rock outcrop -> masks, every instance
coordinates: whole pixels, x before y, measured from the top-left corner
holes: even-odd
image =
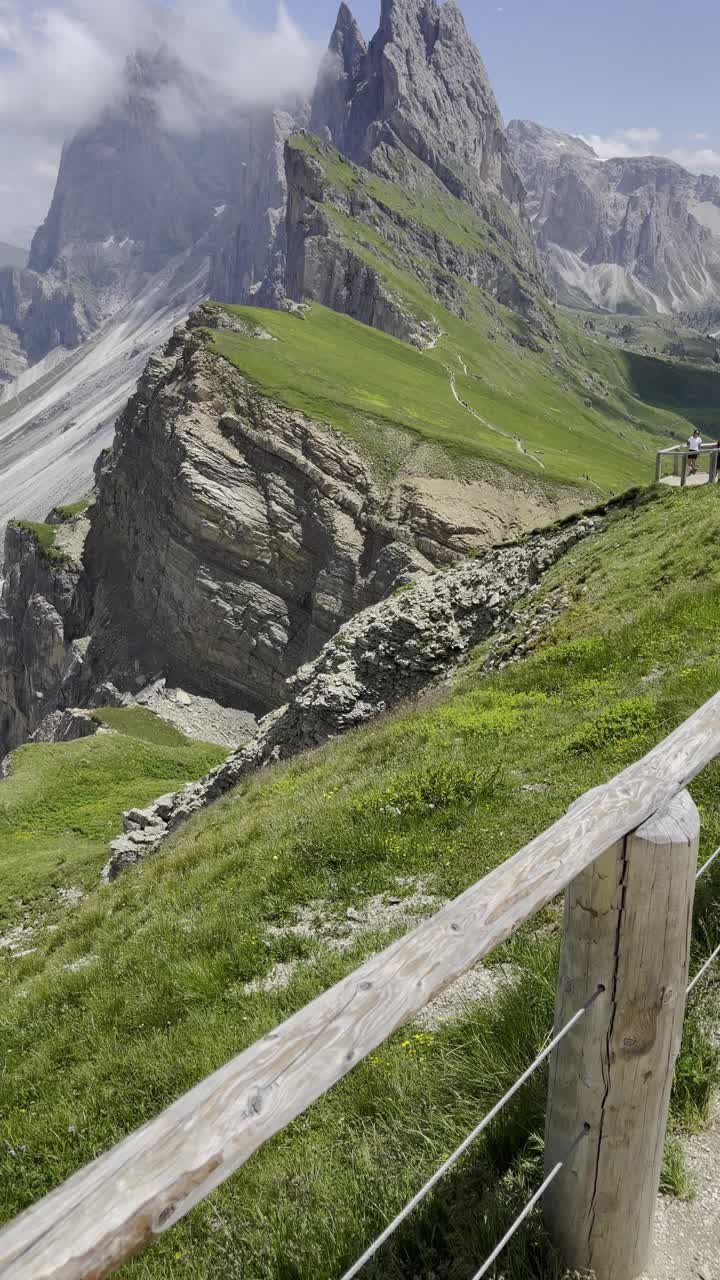
[[[512,159],[499,110],[479,54],[467,32],[461,12],[452,0],[439,7],[434,0],[383,0],[379,30],[368,46],[348,7],[343,2],[313,97],[310,130],[358,166],[352,187],[340,190],[302,145],[286,147],[288,263],[286,285],[288,296],[296,300],[314,299],[421,347],[429,337],[367,258],[327,213],[333,209],[368,229],[365,251],[379,235],[388,245],[388,256],[404,271],[413,271],[442,304],[460,312],[465,302],[461,281],[468,280],[522,315],[546,337],[550,324],[538,301],[544,287],[524,212],[524,191]],[[361,175],[364,169],[436,203],[448,194],[471,205],[487,233],[484,249],[463,248],[437,225],[427,226],[404,211],[393,210]]]
[[[0,755],[27,739],[50,712],[151,698],[153,708],[175,719],[176,704],[166,688],[234,710],[220,741],[232,741],[238,712],[262,715],[286,700],[285,681],[315,656],[347,620],[420,574],[456,563],[463,556],[566,513],[578,503],[576,493],[548,494],[508,473],[458,480],[448,458],[442,475],[435,457],[427,475],[413,440],[400,430],[386,446],[393,452],[394,479],[375,475],[376,462],[362,454],[349,436],[269,398],[213,349],[212,329],[238,328],[249,342],[270,342],[268,332],[221,308],[204,305],[149,364],[118,424],[114,450],[99,457],[94,500],[87,514],[59,527],[11,525],[6,540],[7,576],[0,599]],[[213,707],[199,701],[187,724],[205,725]]]
[[[539,282],[528,269],[527,256],[511,236],[503,252],[498,252],[491,239],[484,248],[461,245],[437,229],[393,208],[364,179],[364,170],[350,165],[344,185],[334,184],[326,175],[338,158],[331,148],[305,135],[297,135],[288,142],[285,152],[288,191],[287,206],[287,261],[285,287],[288,297],[298,302],[316,301],[422,349],[434,344],[440,334],[436,324],[419,318],[385,280],[388,262],[415,276],[442,307],[464,316],[468,299],[463,280],[523,316],[538,336],[551,339],[550,318],[539,304]],[[399,143],[386,156],[386,164],[398,186],[421,190],[427,200],[442,194],[442,186],[432,172],[424,167]],[[385,262],[373,247],[379,238],[384,244]]]
[[[27,739],[50,713],[57,709],[61,689],[78,689],[84,646],[77,640],[86,633],[89,604],[80,566],[70,558],[52,560],[44,552],[31,528],[10,525],[6,533],[6,576],[0,600],[0,757]]]
[[[518,214],[522,209],[523,189],[510,154],[499,110],[480,55],[468,34],[458,5],[452,0],[440,6],[433,0],[383,0],[379,30],[367,46],[347,6],[342,3],[328,54],[322,66],[313,104],[311,128],[356,162],[372,167],[374,151],[385,142],[400,142],[430,168],[450,191],[463,198],[474,197],[483,189],[498,193]]]
[[[157,849],[166,836],[192,815],[235,786],[245,776],[267,763],[287,758],[360,725],[422,691],[433,681],[451,672],[481,640],[499,630],[511,615],[513,603],[535,587],[544,571],[599,526],[599,519],[581,518],[562,529],[530,536],[520,544],[499,548],[444,574],[426,576],[351,619],[324,647],[316,659],[287,682],[290,701],[261,721],[256,739],[201,781],[142,810],[131,810],[126,816],[125,833],[113,842],[111,857],[102,875],[109,882]]]
[[[720,285],[720,177],[694,176],[669,159],[652,156],[601,161],[583,140],[553,131],[529,121],[514,121],[507,127],[513,154],[528,192],[528,210],[540,249],[546,257],[554,284],[562,301],[611,310],[638,310],[651,312],[696,311],[717,302]]]
[[[213,251],[208,288],[208,296],[220,302],[251,302],[259,306],[277,307],[285,296],[286,229],[285,220],[287,188],[283,148],[290,135],[307,122],[309,106],[300,102],[292,110],[257,111],[248,116],[240,189],[231,203],[226,203],[218,215],[217,248]]]
[[[207,308],[195,313],[189,334],[178,333],[163,354],[152,359],[118,427],[111,469],[100,483],[84,563],[95,588],[96,631],[89,655],[98,674],[138,662],[165,672],[173,682],[236,706],[264,711],[281,701],[285,678],[318,650],[346,619],[430,563],[414,546],[411,534],[388,521],[366,465],[345,438],[263,396],[237,370],[208,351],[200,326],[236,323],[228,314]]]

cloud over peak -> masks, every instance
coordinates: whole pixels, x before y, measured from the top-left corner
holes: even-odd
[[[198,110],[209,120],[236,106],[272,104],[289,97],[306,95],[312,87],[321,49],[305,36],[280,5],[273,26],[260,31],[237,13],[229,0],[173,0],[172,6],[159,7],[146,0],[126,0],[120,6],[111,0],[43,0],[30,9],[26,0],[0,0],[0,126],[26,134],[59,140],[93,121],[124,93],[126,59],[137,50],[154,52],[162,48],[193,87],[181,112],[178,95],[165,95],[161,101],[169,124],[181,128],[197,123]]]

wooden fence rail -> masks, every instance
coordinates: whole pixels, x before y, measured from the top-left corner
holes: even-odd
[[[568,814],[430,919],[373,958],[176,1101],[171,1106],[19,1216],[0,1233],[0,1276],[19,1280],[99,1280],[152,1241],[243,1165],[262,1144],[281,1130],[469,968],[475,965],[628,835],[669,804],[720,751],[720,693],[642,759],[576,802]]]

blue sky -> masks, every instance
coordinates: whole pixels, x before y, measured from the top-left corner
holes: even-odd
[[[500,0],[460,0],[468,27],[482,54],[505,117],[522,116],[588,138],[601,156],[655,153],[670,155],[694,170],[720,173],[720,108],[717,65],[720,48],[720,2],[714,0]],[[150,0],[0,0],[0,238],[27,239],[29,229],[43,218],[51,194],[61,140],[90,118],[117,76],[127,49],[137,45]],[[328,41],[339,0],[284,0],[293,27],[278,18],[273,0],[155,0],[185,14],[180,54],[212,73],[239,102],[245,100],[258,82],[274,93],[276,80],[310,80],[319,50]],[[358,0],[350,5],[368,37],[377,27],[380,0]]]

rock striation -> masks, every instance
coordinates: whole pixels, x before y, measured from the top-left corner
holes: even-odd
[[[440,6],[433,0],[382,0],[380,26],[368,47],[346,4],[341,5],[330,48],[322,66],[313,103],[311,128],[356,162],[373,167],[374,151],[384,143],[401,143],[431,169],[449,190],[463,198],[477,196],[482,188],[496,192],[518,213],[522,210],[523,189],[510,154],[499,109],[480,55],[468,34],[459,6],[452,0]]]
[[[415,273],[443,305],[460,312],[465,304],[463,279],[523,315],[544,337],[550,337],[549,319],[537,302],[544,288],[524,212],[524,190],[512,159],[499,110],[479,54],[467,32],[461,12],[452,0],[439,7],[433,0],[383,0],[380,28],[368,46],[348,7],[343,2],[313,97],[310,130],[357,166],[351,184],[341,188],[329,178],[305,145],[286,146],[287,200],[287,295],[298,301],[313,299],[420,347],[433,340],[392,291],[367,256],[378,236],[385,242],[392,262]],[[486,233],[483,249],[462,246],[433,226],[391,207],[362,175],[369,172],[422,196],[429,206],[440,206],[449,195],[471,205]],[[368,231],[363,247],[347,242],[347,218]],[[327,172],[337,175],[337,157],[326,151]]]
[[[521,543],[496,549],[443,574],[427,575],[353,618],[325,645],[315,660],[301,668],[287,683],[289,702],[262,720],[255,740],[202,780],[173,795],[164,796],[145,810],[132,810],[126,815],[125,833],[112,843],[111,857],[102,875],[109,882],[157,849],[166,836],[190,817],[236,785],[243,777],[270,762],[285,759],[358,726],[422,692],[434,681],[452,671],[482,639],[496,633],[511,616],[513,603],[533,589],[545,571],[580,540],[595,532],[601,522],[598,518],[581,518],[561,529],[533,535]]]
[[[697,311],[716,302],[720,288],[720,177],[694,176],[671,160],[652,156],[601,161],[583,140],[542,127],[534,122],[515,120],[507,128],[515,161],[528,191],[528,209],[539,248],[546,257],[553,282],[561,299],[574,305],[595,306],[612,311],[635,310],[652,312]]]
[[[85,634],[90,605],[80,565],[70,560],[53,561],[44,554],[31,528],[9,525],[6,534],[6,575],[0,600],[0,757],[25,741],[49,714],[57,709],[61,689],[72,702],[72,690],[77,691],[84,647],[77,639]]]

